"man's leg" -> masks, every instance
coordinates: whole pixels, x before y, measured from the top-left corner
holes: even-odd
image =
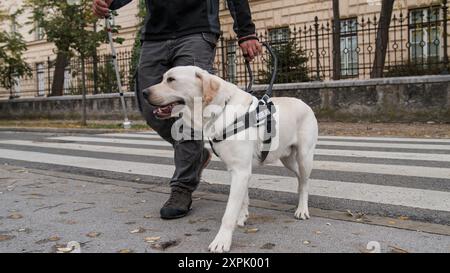
[[[169,51],[166,41],[146,41],[142,46],[139,65],[138,78],[139,87],[137,91],[138,101],[139,102],[142,116],[146,119],[148,125],[153,129],[164,139],[173,145],[174,141],[171,135],[171,130],[174,120],[158,120],[153,113],[154,108],[143,98],[142,92],[144,89],[154,85],[160,83],[165,72],[166,72],[171,68],[169,60]]]
[[[150,41],[144,43],[142,47],[140,60],[138,76],[139,87],[137,91],[138,100],[141,112],[147,123],[151,127],[164,139],[174,145],[176,144],[172,135],[171,130],[176,119],[164,120],[157,119],[153,113],[154,108],[143,98],[142,92],[144,89],[161,82],[164,73],[171,68],[169,45],[172,41]],[[162,207],[160,212],[162,219],[176,219],[184,216],[189,212],[192,201],[192,192],[181,188],[172,187],[170,198]],[[183,173],[180,169],[185,167],[176,165],[176,169],[175,173]]]
[[[182,188],[191,192],[197,188],[200,181],[201,172],[211,157],[208,150],[204,148],[204,144],[202,139],[196,140],[183,140],[174,142],[175,156],[175,160],[176,170],[171,181],[171,186]],[[217,37],[213,34],[202,33],[185,36],[180,38],[175,41],[172,50],[172,62],[173,66],[182,66],[195,65],[212,73],[215,54],[215,49]]]

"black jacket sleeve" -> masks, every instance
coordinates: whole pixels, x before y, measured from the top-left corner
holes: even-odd
[[[256,32],[255,26],[252,20],[250,7],[248,1],[249,0],[227,0],[228,5],[231,15],[234,20],[234,30],[237,34],[239,38],[255,34]]]
[[[126,5],[132,1],[133,0],[113,0],[113,2],[111,4],[109,8],[112,10],[116,10]]]

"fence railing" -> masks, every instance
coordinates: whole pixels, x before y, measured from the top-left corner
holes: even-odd
[[[366,17],[355,17],[340,20],[340,32],[333,28],[334,24],[331,20],[320,20],[316,17],[311,25],[297,25],[281,28],[271,29],[259,35],[260,40],[269,42],[278,56],[279,62],[277,83],[286,83],[312,81],[326,81],[334,78],[345,79],[351,78],[362,79],[370,78],[374,65],[375,54],[381,49],[376,47],[376,37],[379,26],[379,21],[377,15]],[[411,10],[394,12],[389,28],[382,31],[387,31],[389,39],[386,50],[385,64],[382,68],[385,77],[407,76],[449,73],[448,14],[447,0],[443,0],[440,4]],[[241,85],[246,84],[248,78],[243,57],[236,40],[231,37],[221,37],[218,42],[214,64],[217,75],[228,81]],[[88,94],[118,92],[110,54],[96,57],[86,60],[86,88]],[[33,69],[32,77],[20,79],[19,84],[10,90],[9,97],[34,96],[46,96],[50,94],[53,79],[54,61],[49,60],[46,62],[32,65]],[[66,69],[64,84],[64,95],[81,94],[81,65],[79,60],[74,58]],[[270,77],[271,61],[268,54],[264,53],[252,63],[256,83],[266,83]],[[118,59],[122,80],[125,90],[130,90],[132,52],[118,52]],[[333,38],[339,34],[340,50],[333,50]],[[332,65],[337,54],[340,58],[340,64]]]

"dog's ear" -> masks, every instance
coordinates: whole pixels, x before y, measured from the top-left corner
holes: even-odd
[[[213,76],[206,72],[196,72],[196,77],[200,79],[202,81],[203,89],[203,104],[206,105],[210,104],[216,96],[219,90],[221,85],[220,81]]]

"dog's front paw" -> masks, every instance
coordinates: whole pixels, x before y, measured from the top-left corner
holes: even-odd
[[[300,220],[305,220],[310,219],[309,211],[307,207],[305,208],[301,208],[299,207],[295,213],[295,218],[296,218]]]
[[[232,235],[227,233],[219,233],[214,240],[209,246],[209,251],[214,253],[218,253],[229,252],[230,250],[232,239]]]

